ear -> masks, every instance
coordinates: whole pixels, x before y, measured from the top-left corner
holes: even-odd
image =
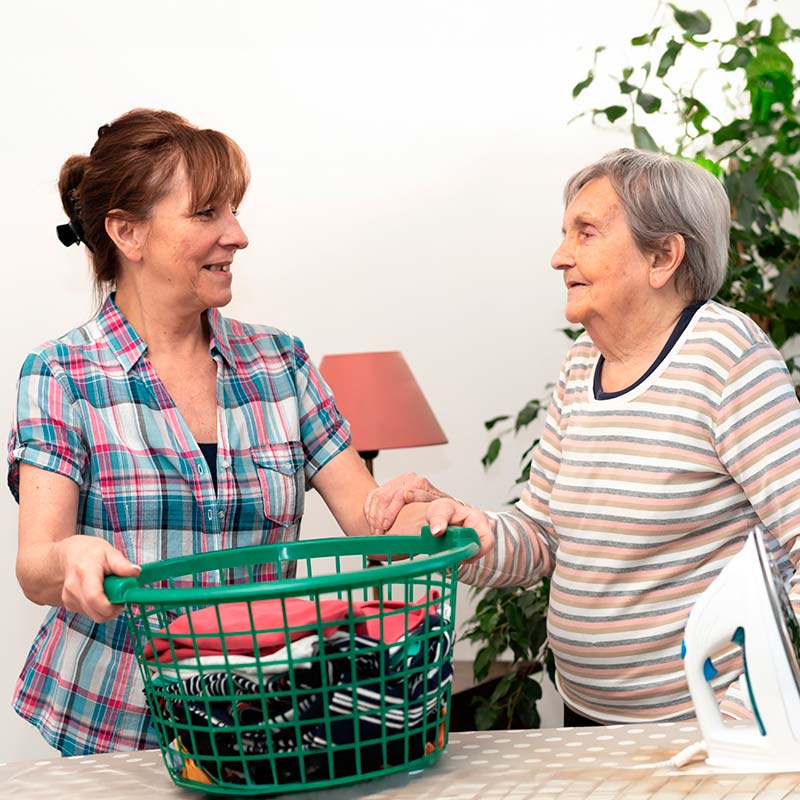
[[[105,217],[105,229],[109,237],[118,249],[127,260],[134,262],[141,261],[146,240],[147,228],[146,222],[134,222],[115,215],[116,208]]]
[[[651,254],[651,266],[649,277],[651,287],[655,289],[663,288],[672,278],[683,261],[685,253],[685,241],[682,235],[677,233],[669,236],[662,242],[662,249]]]

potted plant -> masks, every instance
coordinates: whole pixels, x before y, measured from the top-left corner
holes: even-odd
[[[787,51],[800,40],[800,28],[791,26],[780,14],[767,12],[757,0],[741,1],[735,29],[718,37],[724,22],[714,23],[704,11],[686,11],[671,4],[664,6],[662,23],[630,40],[639,58],[616,74],[605,74],[599,69],[607,48],[597,46],[589,73],[573,87],[573,99],[604,83],[616,100],[584,110],[573,119],[589,115],[595,125],[627,126],[634,146],[690,159],[713,173],[725,184],[731,203],[733,220],[728,278],[716,299],[751,316],[783,351],[789,369],[798,384],[798,367],[790,351],[800,332],[800,217],[797,212],[800,199],[800,76]],[[533,676],[536,662],[553,663],[547,647],[545,624],[549,584],[545,581],[534,589],[491,589],[484,594],[467,626],[466,636],[480,647],[474,664],[475,680],[482,680],[492,660],[511,649],[512,669],[475,703],[475,726],[480,729],[522,723],[533,726],[539,723],[536,705],[542,690]],[[548,396],[527,402],[516,415],[499,415],[484,424],[493,435],[482,461],[487,469],[497,458],[506,439],[530,428],[547,406]],[[516,484],[527,480],[535,438],[523,451]],[[573,339],[579,332],[565,328],[565,333]]]

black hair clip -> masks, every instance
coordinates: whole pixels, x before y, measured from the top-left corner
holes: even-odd
[[[77,220],[70,220],[69,222],[56,226],[56,231],[59,241],[65,246],[82,243],[88,248],[90,252],[94,252],[93,247],[87,242],[82,228]]]
[[[69,221],[64,224],[56,226],[56,231],[59,241],[65,246],[69,246],[83,242],[92,253],[93,249],[88,243],[81,224],[79,220],[80,210],[80,202],[76,195],[76,190],[73,188],[67,192],[66,201],[69,213]]]
[[[80,243],[81,239],[70,221],[67,223],[56,226],[56,231],[59,241],[65,246],[69,246]]]

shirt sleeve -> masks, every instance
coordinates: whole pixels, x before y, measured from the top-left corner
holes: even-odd
[[[796,615],[800,615],[800,577],[797,573],[800,556],[800,406],[790,377],[780,353],[769,343],[755,344],[739,358],[731,370],[722,395],[715,424],[716,448],[722,464],[741,487],[762,523],[777,544],[777,565],[789,582],[789,596]],[[748,715],[735,683],[728,691],[723,709],[728,715],[741,718]]]
[[[80,485],[83,481],[82,475],[88,462],[88,452],[84,442],[82,421],[73,399],[56,376],[43,354],[34,352],[27,357],[22,367],[17,387],[17,396],[7,448],[8,484],[15,499],[19,501],[19,463],[24,462],[52,472],[64,475]]]
[[[300,339],[295,339],[294,351],[296,367],[296,379],[300,416],[299,420],[301,437],[305,456],[305,473],[306,481],[310,481],[325,464],[349,446],[351,440],[349,426],[337,408],[332,393],[308,355]]]
[[[529,479],[514,510],[508,512],[490,513],[490,517],[495,523],[495,546],[491,552],[477,561],[461,565],[458,579],[475,586],[531,586],[553,572],[558,539],[550,514],[550,498],[553,486],[559,471],[561,459],[561,423],[567,373],[563,369],[547,412],[544,430],[540,441],[533,450],[532,464]]]

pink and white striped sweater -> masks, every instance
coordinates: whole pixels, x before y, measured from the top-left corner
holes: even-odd
[[[694,715],[680,655],[684,626],[694,601],[739,549],[753,526],[760,521],[768,531],[767,542],[784,576],[794,575],[800,552],[800,407],[783,358],[749,317],[711,301],[700,308],[662,363],[640,385],[618,397],[595,400],[592,384],[599,353],[587,335],[580,336],[567,355],[534,459],[529,481],[514,511],[491,514],[496,523],[497,546],[485,559],[462,567],[459,578],[476,586],[532,585],[543,575],[552,574],[548,626],[562,697],[577,711],[596,720],[616,722],[675,719]],[[734,680],[742,669],[738,654],[729,650],[714,661],[719,673],[713,683],[719,694],[729,691],[723,709],[734,716],[742,716]],[[796,611],[800,608],[800,587],[793,580],[790,592]]]

